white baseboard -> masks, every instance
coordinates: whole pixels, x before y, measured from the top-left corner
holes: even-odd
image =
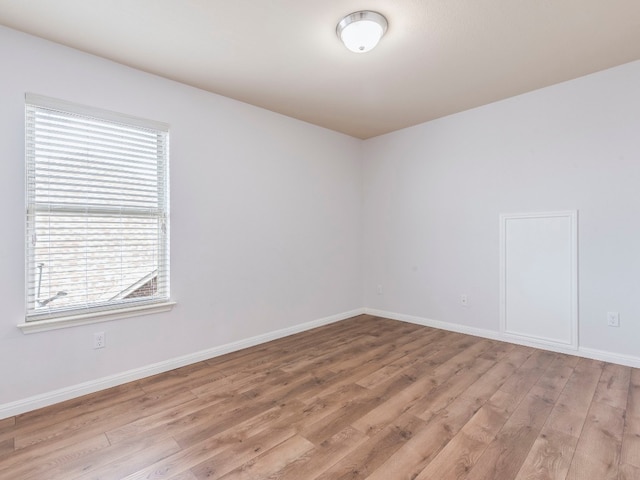
[[[580,347],[578,349],[580,356],[587,358],[609,362],[636,368],[640,368],[640,357],[629,355],[610,352],[584,347]]]
[[[253,346],[349,318],[365,313],[364,307],[289,327],[219,346],[116,374],[38,395],[0,405],[0,419],[6,418],[95,392],[181,367],[228,353]]]
[[[623,365],[636,368],[640,368],[640,357],[622,354],[579,346],[577,350],[571,346],[563,347],[559,345],[551,345],[547,343],[517,339],[512,336],[505,335],[498,331],[477,328],[420,317],[379,310],[375,309],[365,308],[365,313],[372,315],[440,329],[496,340],[572,355],[576,355],[581,357]]]

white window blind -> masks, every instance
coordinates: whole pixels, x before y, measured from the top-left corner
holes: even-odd
[[[77,105],[31,94],[26,94],[26,175],[27,205],[26,240],[26,322],[121,309],[139,305],[166,302],[169,298],[168,152],[168,125]]]

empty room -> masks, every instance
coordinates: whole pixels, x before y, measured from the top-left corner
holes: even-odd
[[[640,4],[635,0],[324,1],[194,0],[0,0],[0,434],[0,480],[150,479],[393,480],[640,480],[640,113]]]

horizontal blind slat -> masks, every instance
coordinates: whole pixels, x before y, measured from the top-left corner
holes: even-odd
[[[65,103],[28,94],[33,104],[26,104],[27,250],[27,272],[26,287],[27,319],[53,318],[75,312],[108,310],[136,302],[166,301],[169,297],[168,231],[168,128],[154,129],[142,124],[154,123],[106,112],[104,120],[96,109],[70,105],[70,111],[64,111]]]

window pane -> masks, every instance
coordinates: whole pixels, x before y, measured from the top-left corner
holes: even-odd
[[[71,105],[61,102],[61,109],[53,108],[57,100],[45,99],[40,106],[37,98],[26,106],[27,156],[27,320],[51,318],[125,306],[142,301],[163,301],[169,299],[168,256],[168,193],[167,189],[168,135],[166,131],[141,126],[145,121],[138,119],[132,124],[112,120],[119,115],[104,111],[105,120],[100,119],[101,111],[92,111],[91,115],[78,114]],[[78,111],[86,112],[88,107],[76,106]]]
[[[55,214],[37,214],[35,223],[36,239],[34,250],[34,259],[36,267],[36,312],[43,308],[83,307],[115,300],[124,300],[132,293],[156,277],[158,269],[160,250],[158,239],[159,222],[157,218],[131,217],[122,218],[96,215],[75,216]],[[147,292],[147,296],[154,296],[156,289]]]

